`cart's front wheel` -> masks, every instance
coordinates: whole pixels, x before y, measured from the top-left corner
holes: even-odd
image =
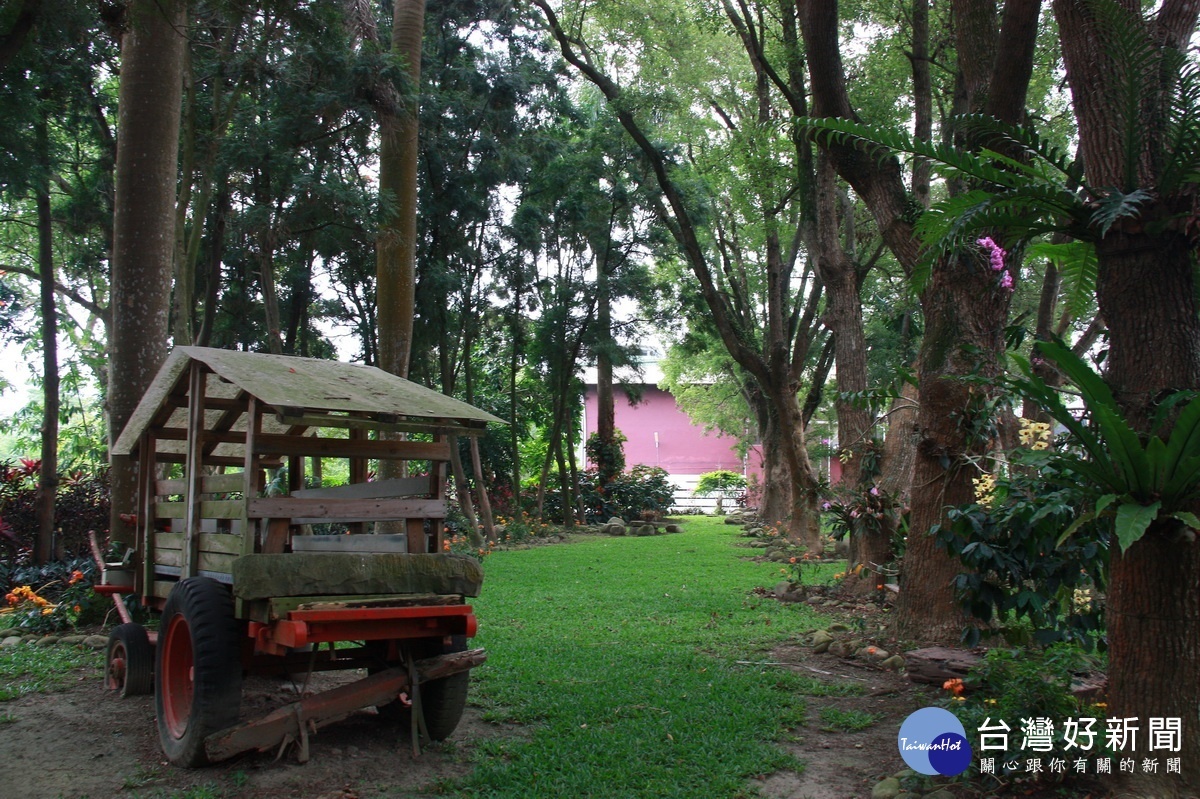
[[[153,690],[154,647],[150,643],[147,632],[142,625],[134,623],[124,623],[114,628],[110,634],[106,650],[105,681],[106,690],[119,693],[122,698],[148,694]]]
[[[157,723],[161,747],[172,764],[185,767],[201,766],[209,763],[203,741],[208,735],[233,725],[238,721],[242,680],[239,627],[235,619],[231,594],[224,586],[209,578],[193,577],[180,581],[171,591],[164,608],[158,642],[155,674]]]

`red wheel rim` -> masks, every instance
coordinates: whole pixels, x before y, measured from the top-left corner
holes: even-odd
[[[123,643],[116,642],[111,650],[107,670],[107,689],[114,691],[121,691],[125,685],[127,654]]]
[[[160,642],[162,650],[161,700],[164,718],[169,733],[176,739],[182,738],[186,732],[191,713],[194,693],[194,663],[192,642],[188,623],[180,613],[171,618],[165,634]]]

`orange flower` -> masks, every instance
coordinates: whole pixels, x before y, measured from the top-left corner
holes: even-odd
[[[952,692],[956,697],[965,694],[965,687],[962,678],[953,678],[945,681],[943,685],[943,688]]]
[[[82,571],[78,570],[74,570],[71,574],[68,584],[73,585],[84,579],[84,575]]]
[[[794,557],[792,557],[789,559],[789,563],[795,564],[797,561],[798,560]]]

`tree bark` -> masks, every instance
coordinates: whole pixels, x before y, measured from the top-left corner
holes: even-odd
[[[32,553],[34,564],[45,564],[54,559],[55,508],[58,483],[57,451],[59,435],[60,386],[57,342],[58,328],[55,292],[55,273],[53,243],[53,221],[51,213],[50,176],[52,171],[48,125],[44,117],[36,121],[36,145],[41,173],[36,180],[36,205],[43,358],[43,414],[40,473],[36,499],[37,532]]]
[[[183,58],[186,45],[186,3],[181,0],[131,0],[127,10],[128,26],[122,38],[121,78],[118,103],[119,138],[116,164],[112,269],[112,335],[109,345],[110,371],[108,400],[110,445],[119,435],[166,356],[168,316],[174,245],[174,216],[181,106]],[[132,544],[132,533],[119,517],[134,510],[136,501],[135,465],[129,457],[111,457],[112,509],[109,532],[114,540]]]
[[[1111,550],[1107,616],[1109,644],[1109,715],[1140,719],[1144,731],[1152,718],[1182,718],[1181,752],[1182,776],[1162,773],[1123,775],[1122,795],[1162,798],[1195,795],[1200,789],[1200,735],[1196,725],[1196,710],[1200,705],[1200,551],[1192,531],[1185,531],[1168,519],[1159,519],[1123,554],[1115,544]],[[1200,321],[1197,310],[1193,244],[1167,220],[1192,203],[1191,197],[1156,193],[1155,200],[1142,208],[1141,219],[1118,223],[1097,243],[1097,298],[1109,341],[1105,378],[1129,423],[1141,433],[1149,433],[1155,405],[1172,391],[1200,389]],[[1122,82],[1133,65],[1121,63],[1106,45],[1112,34],[1090,4],[1076,0],[1057,0],[1053,3],[1079,132],[1080,150],[1090,185],[1157,190],[1163,161],[1161,116],[1168,98],[1165,81],[1175,78],[1151,67],[1134,76],[1140,83],[1137,110],[1130,112]],[[1154,15],[1144,19],[1137,4],[1122,3],[1131,32],[1162,48],[1186,49],[1197,24],[1200,6],[1197,0],[1165,0]],[[1128,133],[1136,133],[1134,153],[1126,149]]]
[[[425,0],[397,0],[393,5],[392,53],[402,61],[406,84],[394,110],[380,107],[380,194],[395,205],[381,221],[377,241],[377,295],[379,342],[379,367],[391,373],[406,378],[410,360],[415,302],[416,274],[416,226],[419,153],[418,144],[418,100],[421,84],[421,66]]]

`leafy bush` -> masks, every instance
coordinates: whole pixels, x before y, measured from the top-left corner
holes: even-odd
[[[1037,752],[1044,757],[1074,757],[1065,737],[1075,732],[1064,724],[1068,719],[1097,718],[1097,743],[1102,743],[1105,712],[1102,706],[1092,706],[1072,694],[1072,682],[1075,677],[1095,670],[1097,663],[1077,646],[1058,643],[1044,650],[1014,649],[994,649],[988,652],[980,665],[970,671],[965,680],[950,680],[943,686],[954,695],[947,702],[947,706],[962,722],[977,754],[971,769],[977,769],[980,757],[994,758],[998,776],[1003,770],[1003,763],[1017,761],[1023,767],[1029,752],[1024,739],[1032,735],[1041,736],[1049,750]],[[1007,743],[1007,748],[983,750],[976,735],[982,728],[989,737],[989,746]],[[1024,774],[1015,772],[1005,776],[1020,779]],[[1038,720],[1049,720],[1049,725],[1035,725]],[[1062,779],[1051,774],[1037,776]],[[1001,723],[1011,728],[1004,732]]]
[[[77,472],[60,476],[60,486],[56,497],[57,549],[63,557],[87,557],[90,551],[87,535],[90,529],[102,535],[107,532],[109,521],[110,495],[107,471],[92,475]],[[26,562],[37,533],[36,504],[38,461],[22,459],[20,465],[0,464],[0,528],[0,556],[11,566]]]
[[[727,498],[735,498],[739,496],[744,496],[747,485],[747,480],[743,475],[727,470],[718,470],[701,475],[693,492],[697,496],[705,496],[716,495],[717,499],[716,512],[720,515],[723,511],[723,500]]]
[[[603,485],[599,483],[595,472],[588,471],[581,480],[581,489],[585,513],[585,520],[589,523],[599,523],[615,516],[628,520],[641,518],[650,519],[661,518],[672,506],[674,495],[674,488],[666,471],[659,467],[638,465]]]
[[[1020,645],[1030,639],[1042,645],[1070,641],[1089,649],[1095,644],[1103,647],[1103,604],[1099,598],[1106,585],[1110,529],[1101,519],[1082,526],[1077,534],[1059,543],[1063,531],[1075,525],[1087,499],[1054,459],[1039,459],[1037,467],[1019,465],[997,475],[985,475],[976,480],[977,503],[947,511],[948,523],[934,527],[937,543],[962,561],[967,571],[956,578],[956,589],[965,609],[984,622],[999,624],[1011,643]],[[1026,422],[1022,435],[1033,454],[1049,449],[1048,432]],[[973,625],[963,635],[970,646],[978,642],[981,630]],[[1014,456],[1018,463],[1026,462],[1018,451]]]
[[[7,570],[4,604],[0,609],[0,627],[21,629],[33,632],[55,632],[84,624],[101,623],[105,605],[92,590],[95,568],[94,563],[87,559],[75,558],[38,566],[25,566]]]

